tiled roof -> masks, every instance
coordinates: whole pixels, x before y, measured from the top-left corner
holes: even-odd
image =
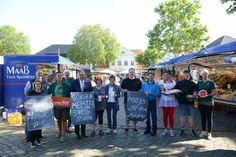
[[[236,41],[236,39],[229,36],[223,36],[219,38],[207,45],[206,48],[214,47],[215,46],[225,44],[231,42]]]
[[[130,51],[134,52],[135,56],[136,55],[143,50],[135,49],[130,49]]]
[[[66,58],[68,50],[68,48],[72,45],[68,44],[53,44],[48,47],[36,53],[35,55],[51,55],[60,54],[61,56],[65,56]]]

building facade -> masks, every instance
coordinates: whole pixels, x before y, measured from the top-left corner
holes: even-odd
[[[114,71],[118,73],[126,73],[126,71],[130,68],[140,69],[141,68],[137,63],[135,60],[135,56],[142,50],[130,50],[123,47],[120,50],[120,54],[118,58],[112,63],[109,64],[109,68]]]

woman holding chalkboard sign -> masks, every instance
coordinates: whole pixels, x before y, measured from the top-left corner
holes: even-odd
[[[41,129],[39,130],[34,130],[29,132],[29,135],[31,143],[31,147],[32,149],[36,147],[35,140],[37,140],[37,145],[41,145],[41,143],[40,139],[42,130]],[[41,81],[37,80],[33,83],[33,85],[32,89],[28,94],[28,96],[41,95],[43,95],[43,91],[42,89],[43,87]]]
[[[96,118],[96,120],[98,116],[99,126],[99,135],[103,136],[104,135],[103,128],[102,129],[103,125],[103,116],[104,110],[106,107],[106,103],[105,98],[106,98],[105,94],[106,94],[105,88],[106,87],[102,86],[102,79],[99,77],[97,77],[95,81],[96,85],[97,86],[93,87],[94,94],[95,100]],[[93,132],[92,130],[91,135],[92,137],[95,136],[95,123],[93,126]]]
[[[106,88],[107,102],[107,114],[108,128],[107,132],[108,134],[114,132],[112,133],[116,133],[117,121],[117,113],[119,109],[119,103],[118,99],[120,96],[120,88],[115,83],[115,76],[113,75],[111,75],[109,79],[110,83],[104,88]],[[113,120],[113,126],[112,124],[111,119],[114,119]],[[113,114],[110,113],[112,112]],[[112,116],[112,118],[110,117]]]
[[[67,126],[66,128],[67,121],[70,117],[70,108],[60,107],[54,107],[54,115],[57,120],[58,130],[59,128],[59,133],[58,137],[60,137],[60,142],[62,142],[64,141],[64,137],[65,133]],[[48,94],[52,94],[52,96],[63,97],[70,97],[70,90],[68,85],[64,82],[62,82],[62,80],[63,76],[61,72],[57,72],[56,75],[56,82],[55,82],[49,86],[48,93]]]

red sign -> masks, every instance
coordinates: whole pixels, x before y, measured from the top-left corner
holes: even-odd
[[[71,102],[70,98],[64,97],[62,97],[52,96],[52,101],[54,105],[54,107],[71,107]]]

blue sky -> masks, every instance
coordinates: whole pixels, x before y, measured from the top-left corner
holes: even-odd
[[[129,49],[140,49],[144,50],[148,44],[148,39],[145,34],[151,29],[157,21],[158,17],[153,10],[162,0],[0,0],[0,26],[7,24],[14,26],[17,30],[25,33],[30,40],[32,52],[35,53],[52,44],[71,44],[74,36],[79,28],[83,25],[88,24],[100,24],[104,27],[109,28],[116,36],[121,45]],[[202,6],[200,18],[203,24],[207,25],[210,38],[209,42],[223,35],[228,35],[236,38],[236,14],[232,15],[227,15],[225,11],[228,6],[220,4],[220,0],[201,0]]]

